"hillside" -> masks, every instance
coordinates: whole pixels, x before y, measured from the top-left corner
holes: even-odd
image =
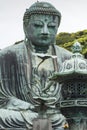
[[[56,44],[67,49],[71,51],[71,47],[74,42],[75,44],[75,41],[77,41],[81,43],[82,47],[82,54],[86,55],[84,56],[87,57],[87,30],[82,30],[84,31],[79,31],[74,33],[62,32],[58,34],[57,33],[56,40]]]

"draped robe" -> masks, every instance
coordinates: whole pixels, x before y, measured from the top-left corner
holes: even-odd
[[[30,129],[32,125],[32,118],[30,122],[29,116],[32,117],[32,115],[34,113],[34,116],[37,116],[37,114],[38,113],[34,112],[32,113],[32,110],[28,110],[29,115],[27,115],[26,112],[23,114],[22,111],[27,110],[27,104],[32,107],[34,104],[35,106],[35,101],[32,96],[30,97],[31,88],[32,72],[32,64],[31,60],[32,60],[31,52],[28,46],[23,42],[16,44],[5,49],[1,50],[0,55],[0,109],[0,113],[5,113],[0,115],[0,122],[1,126],[6,127],[14,127],[21,128],[19,127],[25,128],[26,126],[26,120],[28,123],[27,125]],[[54,45],[55,55],[57,55],[57,61],[56,66],[58,70],[56,71],[58,71],[61,69],[62,63],[64,60],[70,57],[71,53],[64,49],[60,47]],[[59,97],[59,99],[61,95],[60,93]],[[18,107],[22,105],[22,107]],[[19,110],[15,109],[18,108]],[[57,100],[56,104],[58,102]],[[9,119],[8,121],[6,120]],[[29,123],[28,121],[29,119]]]

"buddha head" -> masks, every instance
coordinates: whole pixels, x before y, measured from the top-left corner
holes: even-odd
[[[57,30],[60,24],[61,18],[61,14],[54,6],[49,3],[45,2],[38,2],[34,3],[29,9],[26,9],[26,12],[24,14],[23,21],[23,25],[26,39],[30,40],[31,42],[34,46],[43,47],[47,47],[53,44],[54,44],[55,40],[55,35],[56,37]]]

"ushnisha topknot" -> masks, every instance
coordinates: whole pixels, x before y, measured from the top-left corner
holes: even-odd
[[[28,10],[27,8],[25,13],[24,14],[23,21],[25,24],[28,20],[29,21],[31,15],[42,14],[47,14],[51,15],[58,16],[59,19],[58,26],[60,25],[61,17],[61,13],[51,4],[47,2],[37,2],[39,1],[35,2]]]

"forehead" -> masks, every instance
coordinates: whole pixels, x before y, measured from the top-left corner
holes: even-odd
[[[43,20],[47,21],[51,21],[58,22],[58,16],[51,15],[45,14],[34,14],[36,15],[31,15],[30,17],[30,21],[35,20],[33,21],[38,20],[43,21]]]

